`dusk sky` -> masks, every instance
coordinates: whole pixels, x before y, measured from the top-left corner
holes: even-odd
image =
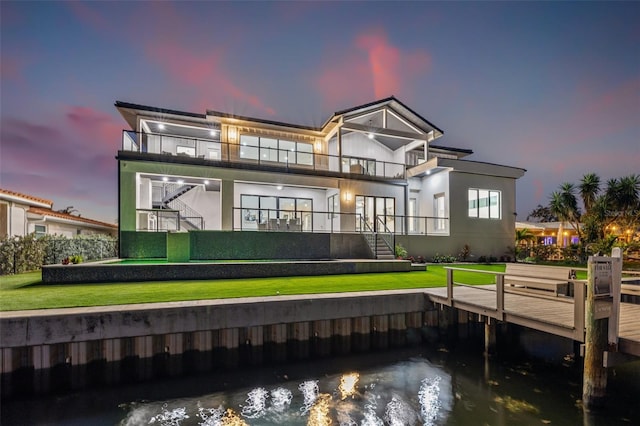
[[[538,204],[548,204],[550,193],[564,182],[577,182],[585,173],[594,172],[606,179],[640,173],[640,2],[132,2],[1,2],[1,111],[0,187],[53,200],[55,210],[72,206],[84,216],[114,223],[117,217],[117,153],[126,124],[113,106],[116,100],[204,114],[207,109],[303,125],[321,125],[333,112],[393,95],[445,132],[436,144],[474,150],[470,159],[527,168],[525,176],[517,181],[517,213],[520,221]]]

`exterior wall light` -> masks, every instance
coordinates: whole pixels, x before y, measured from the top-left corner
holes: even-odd
[[[352,200],[352,196],[351,192],[347,191],[346,190],[344,197],[345,201],[350,202]]]

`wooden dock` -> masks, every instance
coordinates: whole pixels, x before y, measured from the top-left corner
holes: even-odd
[[[497,320],[518,325],[583,342],[585,337],[585,280],[573,280],[574,290],[574,297],[555,296],[521,291],[503,284],[503,274],[490,272],[496,276],[497,285],[467,285],[455,282],[453,274],[457,268],[448,268],[448,283],[447,287],[425,289],[425,293],[432,302],[488,317]],[[620,303],[620,310],[618,351],[624,354],[640,357],[640,304]]]

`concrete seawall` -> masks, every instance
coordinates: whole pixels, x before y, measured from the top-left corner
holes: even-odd
[[[161,376],[172,376],[229,367],[319,357],[388,348],[422,341],[422,327],[451,324],[420,290],[398,290],[394,291],[251,298],[85,308],[0,313],[2,397],[82,388],[122,382],[142,381]]]

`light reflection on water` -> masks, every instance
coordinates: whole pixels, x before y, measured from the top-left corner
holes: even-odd
[[[261,386],[200,396],[195,398],[153,402],[131,405],[120,425],[125,426],[137,426],[157,423],[162,426],[194,425],[221,426],[246,424],[251,425],[318,425],[371,426],[384,425],[399,426],[444,424],[453,403],[451,376],[443,369],[433,365],[423,358],[415,358],[379,369],[332,375],[301,382],[285,381],[270,389]]]
[[[148,383],[115,386],[64,394],[2,401],[0,425],[102,426],[155,425],[296,425],[319,424],[371,426],[394,425],[422,425],[503,426],[518,425],[617,426],[640,425],[640,413],[637,408],[640,391],[640,361],[613,369],[609,373],[609,408],[602,414],[584,414],[580,402],[582,388],[580,364],[568,356],[562,365],[527,361],[521,353],[484,360],[476,342],[472,347],[460,345],[447,349],[422,346],[418,348],[388,351],[294,363],[216,372],[180,378],[158,380]],[[353,393],[342,400],[341,383],[353,385]]]

